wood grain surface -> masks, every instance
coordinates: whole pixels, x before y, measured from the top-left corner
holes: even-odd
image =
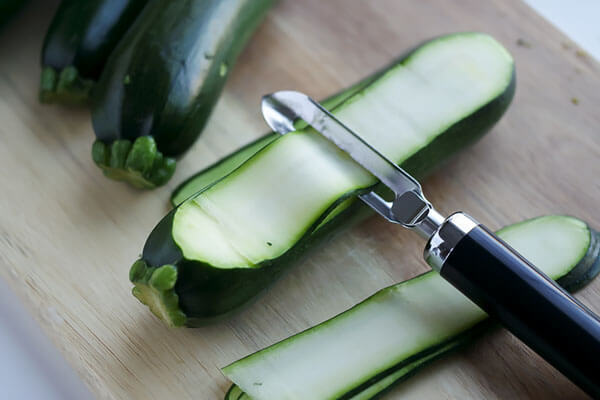
[[[455,31],[476,30],[493,34],[511,51],[516,60],[518,81],[516,98],[508,112],[490,134],[426,181],[423,189],[442,212],[465,209],[492,228],[542,214],[561,213],[576,215],[600,229],[600,112],[600,67],[553,27],[518,0],[399,1],[395,0],[281,0],[266,20],[239,61],[203,137],[180,162],[174,179],[167,187],[144,193],[105,179],[89,158],[93,136],[88,111],[38,104],[39,50],[57,0],[36,0],[0,34],[0,275],[18,293],[45,331],[97,397],[104,399],[221,399],[229,384],[218,368],[341,312],[379,289],[427,270],[421,259],[422,244],[417,236],[373,218],[345,233],[298,266],[249,309],[223,323],[200,329],[168,329],[131,296],[127,274],[149,231],[166,212],[169,193],[184,178],[266,131],[259,112],[260,95],[278,89],[295,88],[320,99],[354,82],[390,61],[405,49],[432,36]],[[499,329],[469,347],[430,366],[390,392],[385,398],[426,399],[578,399],[586,396],[509,334]],[[600,312],[600,279],[577,295],[596,312]]]

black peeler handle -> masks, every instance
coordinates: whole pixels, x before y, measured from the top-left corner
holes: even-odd
[[[600,359],[600,319],[514,250],[487,229],[463,213],[457,213],[447,219],[438,232],[430,240],[426,249],[426,259],[443,277],[561,372],[592,397],[600,399],[600,369],[597,364]]]

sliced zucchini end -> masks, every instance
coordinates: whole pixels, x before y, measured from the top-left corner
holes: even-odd
[[[175,266],[169,264],[158,267],[149,267],[143,260],[139,259],[132,266],[130,270],[130,280],[134,285],[132,293],[140,302],[148,306],[152,313],[171,327],[185,326],[187,317],[179,307],[179,299],[174,289],[177,278],[177,270]]]
[[[558,282],[566,289],[571,292],[576,291],[584,287],[600,274],[600,232],[597,231],[588,226],[590,239],[587,251],[575,268],[565,275],[558,279]]]
[[[136,139],[133,143],[129,140],[121,139],[107,144],[97,139],[92,146],[92,157],[97,166],[103,170],[105,176],[114,180],[126,182],[139,189],[152,189],[165,184],[172,176],[176,167],[175,159],[163,156],[157,148],[154,138],[150,136],[144,136]]]
[[[42,68],[40,83],[39,99],[41,103],[57,103],[69,105],[88,105],[91,91],[96,81],[81,77],[77,69],[73,66],[69,66],[59,71],[51,67],[47,66]]]

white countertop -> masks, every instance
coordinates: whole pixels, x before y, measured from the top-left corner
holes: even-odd
[[[600,59],[600,24],[597,19],[600,15],[600,1],[596,0],[523,0],[562,31],[587,52],[599,61]]]

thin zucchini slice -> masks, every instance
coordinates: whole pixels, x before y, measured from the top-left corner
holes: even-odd
[[[327,141],[309,129],[304,129],[274,140],[228,175],[191,197],[168,214],[151,233],[144,247],[142,257],[131,269],[130,279],[135,284],[134,295],[170,325],[193,326],[212,321],[234,311],[254,298],[309,249],[340,227],[368,215],[355,199],[356,195],[369,189],[377,183],[374,178]],[[333,110],[336,115],[415,176],[420,177],[486,133],[503,114],[514,94],[515,80],[513,60],[508,52],[490,36],[477,33],[460,33],[433,39],[410,52],[362,89]],[[170,278],[159,279],[159,273]]]
[[[229,365],[222,370],[226,376],[253,399],[369,399],[427,363],[468,341],[487,326],[486,314],[434,272],[429,272],[382,290],[349,310],[327,321]],[[569,291],[577,290],[596,276],[600,269],[600,242],[598,233],[590,229],[583,221],[567,216],[545,216],[509,226],[499,231],[498,235]]]

